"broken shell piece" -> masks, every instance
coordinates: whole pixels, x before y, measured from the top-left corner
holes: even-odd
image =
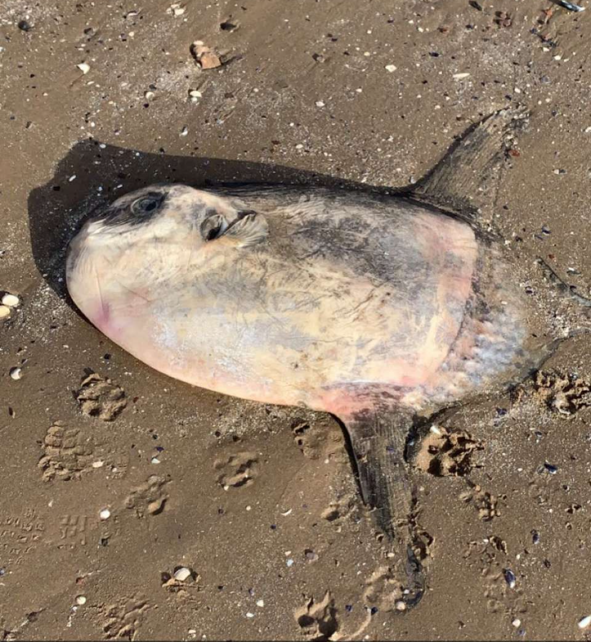
[[[109,509],[104,509],[100,511],[99,516],[101,520],[108,520],[111,515],[111,513]]]
[[[173,577],[176,581],[183,582],[189,579],[194,577],[194,572],[190,568],[186,567],[178,567],[174,572]]]
[[[19,297],[15,295],[6,293],[3,297],[1,301],[2,305],[11,308],[17,307],[20,303]]]
[[[515,587],[516,583],[516,577],[514,573],[509,569],[504,569],[503,573],[506,582],[509,587],[509,588],[513,589]]]
[[[578,621],[578,627],[581,629],[587,629],[591,624],[591,615],[589,615],[584,617]]]
[[[453,74],[453,79],[456,80],[461,80],[469,77],[470,75],[470,73],[464,72],[463,73],[459,73]]]
[[[179,3],[175,3],[170,6],[167,12],[172,15],[176,17],[180,16],[184,14],[186,10],[186,7],[185,7]]]
[[[4,305],[0,305],[0,319],[5,319],[9,317],[11,313],[11,312],[10,308]]]
[[[9,372],[10,376],[13,380],[20,380],[22,377],[22,372],[21,368],[17,367],[12,367]]]
[[[85,604],[87,600],[86,596],[80,595],[76,597],[76,604],[81,606]]]
[[[196,61],[204,70],[220,67],[222,64],[220,59],[209,46],[204,45],[202,41],[195,41],[191,46],[190,50],[192,55]]]
[[[87,74],[90,70],[90,66],[86,63],[80,63],[82,64],[78,64],[77,67],[83,74]]]
[[[163,511],[165,503],[165,498],[160,498],[153,501],[148,504],[148,510],[149,514],[153,515],[157,515]]]

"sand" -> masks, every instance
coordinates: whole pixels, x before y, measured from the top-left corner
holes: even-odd
[[[420,606],[402,615],[394,606],[397,585],[387,547],[361,503],[341,428],[329,415],[249,403],[192,388],[150,370],[101,336],[68,304],[63,285],[63,249],[81,211],[143,185],[168,179],[202,186],[208,182],[267,180],[316,182],[319,175],[376,185],[402,186],[422,176],[466,128],[497,108],[523,106],[532,114],[507,160],[494,212],[496,226],[516,253],[544,258],[584,295],[591,280],[589,205],[591,201],[591,10],[576,14],[549,2],[516,1],[254,0],[231,2],[107,1],[3,0],[0,6],[0,292],[19,296],[18,306],[3,306],[0,326],[0,639],[415,640],[579,640],[591,637],[578,623],[591,613],[589,573],[591,466],[591,347],[584,335],[563,345],[537,378],[516,391],[461,408],[418,444],[413,462],[428,588]],[[190,52],[195,40],[207,48],[204,70]]]

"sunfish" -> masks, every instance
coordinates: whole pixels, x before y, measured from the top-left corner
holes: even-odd
[[[497,112],[470,131],[423,181],[400,193],[388,194],[334,189],[255,185],[203,190],[183,185],[153,185],[122,197],[87,220],[70,244],[67,260],[67,286],[72,299],[89,321],[114,342],[152,368],[192,385],[255,401],[296,406],[332,413],[341,421],[349,437],[362,496],[382,530],[398,544],[407,577],[405,596],[408,607],[419,602],[425,581],[415,550],[416,534],[412,517],[413,495],[405,453],[406,440],[413,425],[443,409],[485,393],[502,390],[533,373],[571,331],[548,322],[543,333],[532,332],[532,324],[540,317],[540,306],[521,284],[522,267],[493,229],[481,221],[478,209],[491,194],[482,186],[503,160],[503,137],[515,121],[510,113]],[[557,290],[577,296],[550,271]]]

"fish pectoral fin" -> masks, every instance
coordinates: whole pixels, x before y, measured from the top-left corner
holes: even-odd
[[[254,212],[250,212],[230,224],[230,225],[219,238],[226,243],[230,243],[237,247],[247,247],[259,244],[267,239],[269,228],[265,217],[259,213]]]
[[[390,409],[379,411],[373,409],[355,413],[344,422],[350,439],[352,454],[357,470],[360,490],[364,503],[372,509],[372,516],[376,524],[399,549],[400,557],[408,582],[405,601],[409,607],[417,604],[423,595],[425,583],[422,568],[414,552],[414,544],[416,537],[413,519],[413,491],[409,476],[409,467],[405,459],[406,441],[414,422],[412,415]]]

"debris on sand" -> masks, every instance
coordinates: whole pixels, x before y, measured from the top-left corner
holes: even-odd
[[[182,16],[186,11],[186,7],[180,3],[174,3],[167,9],[167,13],[176,17]]]
[[[205,45],[203,41],[194,41],[190,48],[191,53],[193,57],[203,70],[211,69],[219,67],[223,64],[222,63],[218,55],[209,47]]]
[[[192,585],[196,585],[200,578],[199,574],[192,568],[185,566],[176,566],[172,573],[166,572],[161,572],[161,582],[163,587],[173,592],[180,592]]]

